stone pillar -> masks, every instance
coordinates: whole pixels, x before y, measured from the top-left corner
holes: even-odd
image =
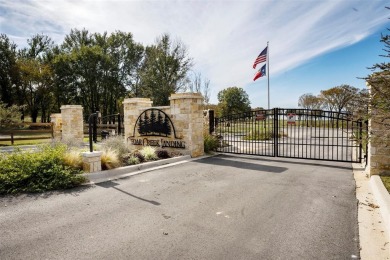
[[[61,109],[62,123],[62,140],[71,140],[78,143],[83,143],[83,136],[84,138],[83,129],[83,107],[79,105],[64,105],[59,109]]]
[[[133,136],[134,128],[136,121],[143,110],[145,110],[151,107],[152,105],[152,101],[148,98],[128,98],[130,99],[126,99],[123,101],[124,109],[124,120],[123,124],[124,124],[125,137],[126,141],[128,137]]]
[[[196,157],[200,156],[204,154],[203,119],[203,111],[202,107],[203,99],[202,95],[199,93],[179,93],[175,94],[172,94],[170,98],[171,110],[171,118],[173,119],[178,137],[183,138],[186,143],[186,149],[188,146],[189,153],[192,157]]]
[[[51,122],[53,125],[53,136],[55,140],[61,140],[62,134],[62,117],[60,113],[53,113],[55,114],[51,114],[50,119],[51,117]]]
[[[82,153],[83,161],[83,170],[88,173],[97,172],[97,171],[101,171],[101,158],[102,152],[100,151],[97,151],[93,152],[86,152]]]

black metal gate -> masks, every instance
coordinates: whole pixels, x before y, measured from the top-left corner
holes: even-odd
[[[260,110],[254,111],[222,117],[215,120],[215,133],[220,139],[220,145],[218,152],[256,155],[307,159],[350,162],[361,162],[362,156],[362,141],[363,127],[361,121],[353,121],[350,114],[330,111],[302,109],[289,109],[276,108],[269,110]]]

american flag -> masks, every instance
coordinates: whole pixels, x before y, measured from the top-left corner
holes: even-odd
[[[255,69],[257,64],[264,62],[267,60],[267,53],[268,45],[258,56],[254,62],[253,67]]]

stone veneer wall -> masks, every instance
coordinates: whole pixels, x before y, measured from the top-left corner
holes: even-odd
[[[368,166],[370,170],[370,175],[386,174],[390,174],[390,141],[383,138],[381,134],[386,128],[381,124],[375,123],[375,120],[370,120],[369,123],[370,141],[368,147]]]
[[[131,98],[129,99],[125,99],[123,103],[124,109],[124,125],[125,137],[126,139],[131,136],[133,135],[134,127],[136,121],[141,112],[145,110],[152,106],[152,101],[148,98]]]
[[[376,115],[375,111],[371,111],[372,118],[369,122],[368,129],[369,127],[369,141],[367,154],[368,162],[368,168],[370,171],[370,175],[386,174],[389,175],[390,173],[390,141],[384,137],[383,133],[387,128],[382,124],[386,124],[390,125],[390,119],[385,119],[381,124],[377,123],[383,120]],[[371,92],[370,86],[368,86]]]
[[[174,140],[185,141],[185,149],[175,148],[162,148],[171,152],[191,155],[191,157],[197,157],[204,154],[203,127],[203,114],[202,105],[203,97],[198,93],[180,93],[176,94],[172,94],[170,98],[170,107],[153,107],[162,110],[169,116],[175,127],[177,139],[173,136],[167,139],[174,141]],[[139,136],[136,130],[134,134],[134,126],[140,114],[145,110],[152,107],[152,100],[145,98],[132,98],[124,100],[124,117],[125,137],[130,149],[141,149],[143,146],[130,144],[132,143],[128,140],[135,134],[134,138],[145,138]]]
[[[62,140],[71,140],[78,143],[82,143],[83,141],[83,107],[79,105],[64,105],[60,107],[61,111],[62,123]]]
[[[51,121],[53,124],[53,136],[55,140],[61,140],[62,136],[62,115],[59,113],[54,113],[56,114],[51,114]]]

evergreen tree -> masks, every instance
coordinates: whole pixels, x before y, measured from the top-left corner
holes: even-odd
[[[148,135],[148,134],[150,131],[150,122],[149,118],[147,114],[147,111],[144,111],[144,115],[143,126],[144,133],[142,134],[147,135]]]
[[[150,132],[154,134],[156,134],[156,116],[153,109],[152,108],[150,115]]]
[[[163,133],[167,136],[171,135],[171,128],[169,120],[170,119],[166,116],[165,115],[163,126],[163,131],[164,129]]]
[[[156,127],[156,131],[161,135],[163,132],[163,118],[160,111],[158,111],[157,120]]]

